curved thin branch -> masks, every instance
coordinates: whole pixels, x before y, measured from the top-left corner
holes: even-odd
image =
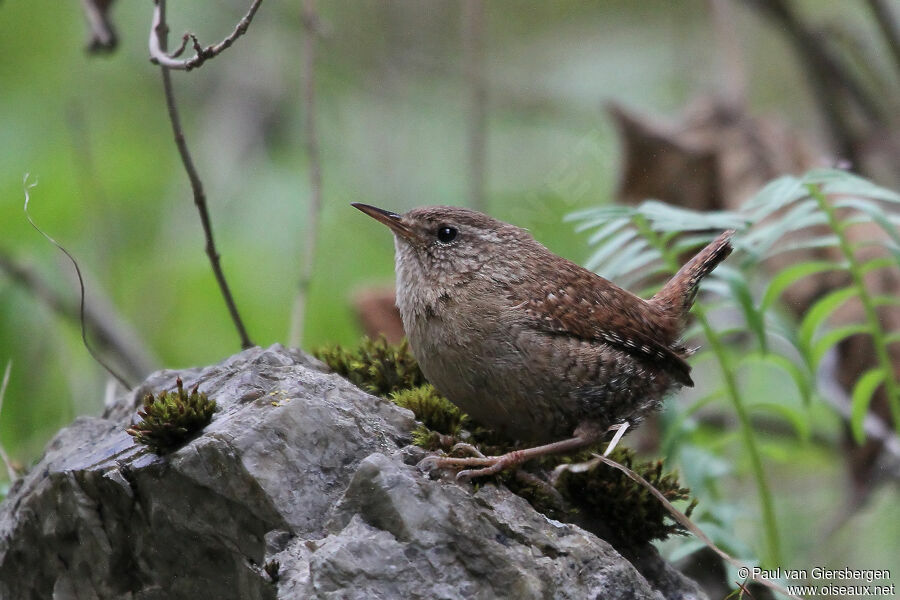
[[[68,258],[74,267],[79,284],[80,292],[79,319],[81,327],[81,335],[83,344],[95,361],[99,364],[125,388],[130,391],[133,387],[127,379],[105,361],[88,341],[85,314],[85,287],[79,264],[71,253],[52,237],[45,232],[37,225],[28,212],[28,207],[30,200],[29,190],[37,184],[28,184],[28,175],[26,175],[24,183],[24,192],[25,196],[24,211],[29,224]]]
[[[216,44],[204,47],[199,42],[194,34],[186,33],[183,37],[183,41],[179,50],[171,54],[166,51],[166,44],[165,37],[168,29],[165,23],[166,0],[155,0],[155,6],[149,39],[149,49],[151,61],[165,68],[188,71],[200,66],[210,59],[220,54],[229,47],[246,32],[263,0],[253,0],[246,14],[237,24],[231,34]],[[192,45],[195,51],[194,55],[185,59],[176,58],[185,50],[188,39],[192,40]]]
[[[215,245],[212,227],[203,186],[186,143],[174,94],[169,67],[161,64],[160,67],[169,118],[171,123],[176,145],[191,186],[194,201],[200,217],[206,241],[205,249],[210,261],[213,272],[233,322],[238,331],[241,341],[241,347],[245,349],[253,346],[242,320],[220,264],[220,258]],[[154,33],[161,49],[165,51],[167,44],[167,35],[168,29],[165,19],[165,0],[157,0],[151,39],[154,39]],[[258,5],[261,0],[257,0],[253,5]]]
[[[148,351],[133,330],[112,310],[108,300],[101,298],[99,307],[92,302],[86,304],[84,315],[85,325],[100,349],[113,358],[115,362],[123,367],[131,380],[139,381],[158,368],[158,362]],[[77,323],[80,319],[80,309],[77,303],[55,290],[36,269],[15,259],[0,248],[0,269],[12,282],[17,283],[61,317],[72,320]]]

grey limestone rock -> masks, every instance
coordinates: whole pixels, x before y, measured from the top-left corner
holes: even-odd
[[[485,485],[477,489],[431,478],[414,466],[422,451],[407,445],[415,423],[411,412],[363,392],[304,354],[276,345],[266,349],[252,348],[209,368],[156,372],[140,388],[107,408],[102,418],[81,417],[51,440],[42,459],[13,489],[0,508],[0,599],[121,599],[467,598],[622,598],[704,598],[697,586],[666,564],[650,546],[636,567],[604,541],[574,525],[551,521],[501,486]],[[204,433],[164,458],[135,445],[124,429],[133,417],[142,393],[173,387],[176,375],[218,400],[219,409]]]

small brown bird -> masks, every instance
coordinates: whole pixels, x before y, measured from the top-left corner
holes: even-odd
[[[605,432],[627,422],[633,425],[658,406],[668,391],[692,384],[686,350],[680,340],[701,279],[730,254],[732,231],[725,232],[687,263],[654,297],[647,301],[548,250],[523,229],[468,209],[441,206],[418,208],[401,215],[356,202],[355,207],[389,227],[395,236],[397,301],[410,346],[427,380],[470,417],[510,439],[544,445],[499,456],[440,459],[439,466],[482,467],[460,473],[461,478],[490,474],[544,454],[574,450],[596,442]]]

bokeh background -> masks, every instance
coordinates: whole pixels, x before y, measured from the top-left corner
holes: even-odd
[[[482,204],[495,216],[527,228],[555,252],[582,264],[590,253],[585,237],[562,219],[574,210],[613,202],[622,173],[620,141],[605,106],[610,100],[643,114],[676,119],[698,96],[733,93],[737,76],[749,113],[770,116],[822,149],[826,165],[830,141],[801,62],[786,37],[749,2],[618,0],[596,3],[496,0],[483,3],[480,65],[484,120],[473,114],[473,78],[464,33],[473,16],[458,2],[344,0],[319,3],[316,118],[322,162],[323,211],[302,347],[355,342],[362,333],[351,300],[361,289],[392,284],[393,248],[386,231],[348,206],[355,200],[399,211],[426,204],[471,205],[473,122],[484,140]],[[147,60],[151,2],[119,2],[111,11],[121,42],[108,56],[85,53],[87,29],[79,2],[5,0],[0,8],[0,252],[74,302],[78,292],[71,266],[25,219],[23,177],[30,172],[32,218],[79,259],[92,306],[127,330],[154,366],[177,368],[216,362],[239,350],[239,342],[210,270],[188,182],[174,147],[158,68]],[[192,73],[172,73],[189,143],[204,183],[224,269],[253,341],[261,346],[285,341],[309,227],[306,217],[310,194],[302,85],[305,34],[299,3],[264,2],[248,34],[222,55]],[[848,508],[847,477],[837,442],[839,419],[823,404],[810,409],[821,444],[774,437],[763,444],[782,531],[784,567],[847,566],[900,569],[897,558],[900,506],[896,482],[878,487],[861,507]],[[0,369],[12,360],[11,377],[0,416],[0,442],[17,465],[30,465],[56,430],[80,414],[101,412],[108,378],[81,345],[79,326],[0,271]],[[695,438],[699,451],[678,464],[690,483],[712,479],[719,483],[710,528],[725,528],[737,551],[750,560],[759,555],[759,523],[752,488],[739,471],[740,453],[728,451],[728,433],[700,429]],[[818,24],[838,24],[876,58],[867,68],[889,70],[890,56],[865,1],[823,2],[812,0],[793,5]],[[247,2],[173,2],[168,14],[174,38],[187,29],[209,44],[231,31]],[[779,382],[758,381],[760,396],[779,394]],[[676,555],[687,540],[674,540],[665,549]]]

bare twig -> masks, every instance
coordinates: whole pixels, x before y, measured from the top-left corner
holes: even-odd
[[[74,257],[57,241],[42,230],[34,221],[28,212],[28,206],[30,199],[29,191],[35,184],[28,184],[28,174],[25,178],[24,193],[25,197],[24,210],[26,218],[33,228],[58,249],[66,255],[73,265],[78,279],[80,291],[79,320],[81,327],[81,335],[83,344],[95,361],[126,388],[130,390],[132,386],[124,377],[108,365],[93,348],[87,338],[85,314],[85,288],[80,268]]]
[[[322,201],[321,161],[316,123],[316,74],[318,19],[315,0],[304,0],[302,18],[306,32],[304,40],[304,72],[303,93],[305,105],[305,144],[309,166],[309,179],[310,195],[307,216],[307,232],[300,276],[292,312],[289,346],[296,347],[301,343],[304,329],[306,305],[315,265]]]
[[[84,316],[85,325],[91,336],[104,353],[113,357],[116,363],[121,365],[131,381],[140,380],[157,368],[157,362],[145,348],[135,333],[118,317],[112,311],[109,303],[101,298],[101,305],[106,305],[99,308],[92,302],[85,305]],[[0,271],[4,272],[12,281],[22,286],[56,313],[77,323],[80,318],[79,304],[57,292],[34,268],[19,262],[0,249]]]
[[[5,450],[4,446],[0,442],[0,459],[4,463],[10,483],[17,479],[18,475],[10,460],[8,455]],[[0,384],[0,414],[2,414],[2,406],[11,371],[12,362],[10,359],[7,363],[2,381]]]
[[[485,13],[483,0],[463,0],[462,35],[464,70],[469,92],[468,107],[468,142],[467,147],[469,195],[469,201],[472,207],[481,211],[485,210],[486,138],[487,116],[487,94],[484,73],[484,47]]]
[[[233,31],[219,43],[205,47],[201,46],[194,34],[186,33],[183,38],[183,42],[179,50],[171,54],[167,53],[167,45],[165,37],[168,29],[165,24],[166,0],[155,0],[155,6],[149,40],[149,50],[152,62],[170,69],[189,71],[200,66],[210,59],[220,54],[229,47],[246,32],[263,0],[253,0],[246,14],[238,23]],[[189,38],[196,53],[188,59],[177,59],[185,48]]]
[[[899,72],[900,72],[900,29],[895,18],[887,4],[884,0],[868,0],[869,7],[875,18],[875,20],[882,32],[886,43],[892,54]]]
[[[822,112],[840,152],[856,165],[860,165],[859,138],[850,123],[846,102],[853,102],[874,130],[885,125],[884,115],[879,105],[833,52],[821,35],[804,22],[788,0],[744,0],[749,4],[758,8],[777,23],[787,36],[806,65],[805,71],[810,79]],[[836,96],[836,92],[843,92],[844,103]]]
[[[242,348],[246,349],[253,346],[239,313],[220,264],[220,257],[216,248],[204,190],[186,143],[174,94],[169,67],[159,64],[162,78],[169,118],[172,126],[176,145],[191,186],[194,202],[197,207],[206,240],[205,249],[210,261],[212,269],[233,322],[239,333]],[[165,0],[157,0],[154,15],[154,25],[151,35],[151,41],[156,39],[162,51],[166,50],[168,29],[165,19]],[[259,5],[258,0],[254,5]]]
[[[786,589],[767,579],[755,575],[752,568],[742,563],[721,549],[696,525],[683,513],[676,508],[663,494],[639,474],[627,467],[605,456],[594,454],[594,458],[586,462],[577,464],[564,464],[555,468],[553,475],[557,478],[562,471],[569,471],[577,473],[591,470],[601,463],[618,470],[650,492],[663,506],[681,526],[694,535],[721,558],[730,564],[738,568],[742,576],[754,581],[774,591],[797,600],[802,600],[799,596],[789,593]]]
[[[109,10],[113,0],[82,0],[83,10],[90,29],[91,36],[88,42],[87,49],[91,53],[108,52],[114,50],[117,44],[117,36],[114,28],[109,18]]]
[[[733,7],[731,0],[708,0],[717,49],[721,52],[719,60],[719,76],[726,100],[730,108],[740,109],[746,105],[747,86],[745,62],[741,48]]]

